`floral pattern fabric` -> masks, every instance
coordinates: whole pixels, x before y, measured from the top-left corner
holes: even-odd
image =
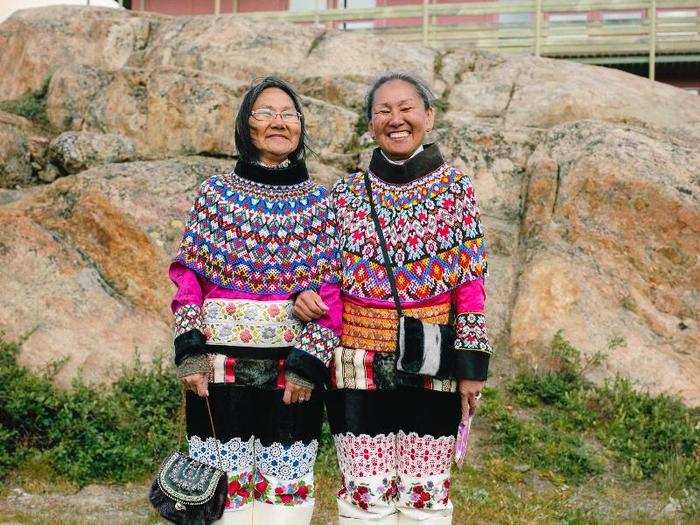
[[[419,509],[442,509],[447,508],[449,500],[449,492],[451,482],[449,478],[441,477],[435,477],[435,479],[415,479],[399,478],[398,487],[398,506]]]
[[[294,317],[292,311],[293,305],[292,301],[264,301],[221,299],[206,299],[203,306],[204,334],[208,344],[253,347],[266,347],[270,348],[292,346],[302,331],[302,323]]]
[[[436,438],[430,435],[420,436],[416,432],[406,433],[400,431],[397,436],[398,446],[398,470],[401,476],[419,477],[424,476],[449,475],[454,450],[455,438],[451,436],[441,436]]]
[[[275,505],[296,506],[313,503],[314,497],[313,477],[310,482],[306,478],[289,481],[278,481],[273,478],[265,476],[261,472],[257,472],[255,484],[255,500],[265,503]]]
[[[277,442],[266,446],[253,437],[247,440],[235,438],[223,443],[218,442],[211,437],[204,439],[193,435],[189,439],[189,452],[191,457],[216,467],[224,469],[227,473],[229,483],[226,510],[238,510],[256,500],[268,504],[289,506],[306,505],[314,505],[314,476],[313,469],[319,444],[315,439],[306,444],[300,440],[287,446]]]
[[[374,476],[383,476],[392,471],[396,462],[396,435],[392,433],[385,435],[370,436],[366,434],[356,435],[350,433],[335,436],[336,450],[341,471],[352,478]]]
[[[353,515],[364,512],[367,519],[386,514],[386,508],[439,511],[451,508],[449,497],[450,483],[450,470],[453,456],[454,436],[434,436],[400,432],[396,434],[369,436],[364,434],[357,436],[351,433],[334,435],[340,468],[343,476],[343,486],[338,494],[339,506],[349,505],[354,508]]]

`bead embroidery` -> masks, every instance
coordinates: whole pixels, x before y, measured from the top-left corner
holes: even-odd
[[[485,315],[478,313],[465,313],[457,316],[456,323],[456,328],[457,338],[455,342],[455,350],[474,350],[493,353],[487,337]]]
[[[212,177],[203,183],[192,208],[185,233],[175,260],[195,271],[217,286],[258,294],[272,294],[291,293],[315,287],[324,282],[339,282],[339,264],[335,239],[335,217],[324,188],[308,181],[290,186],[270,186],[249,181],[231,174]]]
[[[192,304],[188,304],[180,307],[174,312],[174,337],[177,337],[182,334],[194,329],[202,330],[203,328],[201,310],[199,306]]]
[[[394,185],[385,183],[371,174],[378,216],[387,242],[387,248],[394,267],[397,286],[401,299],[408,301],[422,300],[442,293],[486,274],[486,249],[473,188],[468,177],[455,168],[444,165],[439,169],[409,184]],[[334,200],[336,204],[341,255],[343,262],[343,286],[346,293],[354,296],[385,300],[391,300],[391,293],[376,232],[372,221],[362,173],[356,173],[337,183],[333,190]]]

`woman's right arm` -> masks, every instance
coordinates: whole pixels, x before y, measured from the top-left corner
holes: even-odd
[[[200,281],[196,273],[178,262],[174,262],[171,266],[169,272],[170,277],[177,287],[171,306],[174,317],[174,337],[175,363],[177,367],[177,375],[187,387],[201,396],[208,396],[208,380],[209,364],[207,356],[204,352],[206,342],[203,332],[203,322],[202,315],[203,293]]]

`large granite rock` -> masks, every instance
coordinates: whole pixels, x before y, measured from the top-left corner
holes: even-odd
[[[40,129],[30,121],[20,116],[0,111],[0,188],[14,188],[34,184],[36,180],[36,174],[46,162],[48,145],[50,140],[45,131]]]
[[[13,73],[0,75],[0,100],[13,99],[31,91],[38,90],[57,68],[69,64],[83,64],[113,70],[123,67],[132,55],[148,44],[152,23],[161,18],[144,15],[136,15],[128,11],[100,8],[87,9],[74,6],[53,6],[43,8],[18,11],[0,25],[0,71]]]
[[[51,73],[46,112],[57,132],[115,133],[133,142],[138,159],[155,159],[202,153],[211,156],[234,156],[233,120],[241,94],[253,78],[274,73],[293,82],[302,92],[312,143],[319,155],[309,163],[314,178],[329,186],[345,171],[366,163],[370,149],[359,115],[369,80],[390,68],[417,72],[431,83],[440,99],[436,129],[429,138],[440,143],[446,158],[471,174],[475,183],[490,244],[489,325],[495,346],[494,379],[521,364],[545,365],[551,336],[559,330],[585,353],[608,352],[606,364],[591,376],[597,379],[620,373],[655,391],[676,392],[692,405],[700,404],[696,378],[700,372],[698,306],[700,105],[697,97],[671,87],[612,70],[552,60],[461,50],[432,51],[412,44],[391,45],[376,37],[229,16],[173,18],[79,8],[63,8],[22,12],[0,26],[1,68],[17,72],[0,79],[0,100],[35,89]],[[128,360],[136,348],[145,356],[169,347],[169,285],[164,274],[197,182],[210,173],[230,168],[232,161],[196,158],[104,165],[59,180],[47,187],[0,192],[0,221],[16,224],[0,246],[0,284],[10,294],[0,311],[0,325],[12,338],[31,331],[22,359],[38,365],[70,353],[71,363],[60,378],[65,382],[82,364],[96,380],[109,376],[107,363]],[[24,180],[31,132],[0,119],[0,134],[5,130],[6,158],[26,160],[2,180]],[[31,169],[51,181],[51,164],[41,172],[30,150]],[[39,54],[23,57],[40,42],[44,47]],[[89,43],[83,56],[75,50]]]
[[[168,301],[171,291],[167,275],[168,262],[182,232],[185,218],[198,184],[208,176],[229,169],[230,163],[224,160],[193,158],[153,162],[116,164],[91,169],[75,176],[61,178],[52,185],[31,190],[21,198],[0,207],[0,222],[14,226],[5,230],[0,245],[0,281],[4,288],[0,325],[13,340],[27,334],[21,356],[22,362],[38,368],[58,359],[69,358],[57,378],[66,386],[79,370],[89,382],[116,377],[122,364],[129,364],[137,353],[146,361],[161,351],[169,359],[171,340]]]
[[[25,185],[31,182],[33,173],[31,163],[31,157],[26,139],[24,136],[11,126],[4,126],[0,124],[0,187],[11,188]]]
[[[92,166],[104,164],[135,160],[135,148],[131,141],[119,135],[113,134],[102,134],[86,132],[65,132],[52,141],[49,147],[49,156],[54,165],[60,166],[68,173],[77,173],[85,170]]]
[[[188,154],[235,155],[234,122],[240,98],[246,87],[239,82],[200,71],[164,66],[153,69],[123,68],[116,72],[109,72],[86,66],[76,65],[57,70],[49,86],[47,108],[48,119],[56,129],[120,134],[134,142],[139,157],[151,159]],[[303,97],[303,103],[312,144],[321,153],[343,153],[354,137],[357,114],[341,107],[310,97]]]

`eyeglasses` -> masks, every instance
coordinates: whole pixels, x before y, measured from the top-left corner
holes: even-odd
[[[286,110],[282,112],[276,112],[266,108],[252,111],[251,116],[259,121],[268,122],[274,120],[278,114],[284,122],[291,123],[298,123],[301,117],[300,113],[296,111]]]

